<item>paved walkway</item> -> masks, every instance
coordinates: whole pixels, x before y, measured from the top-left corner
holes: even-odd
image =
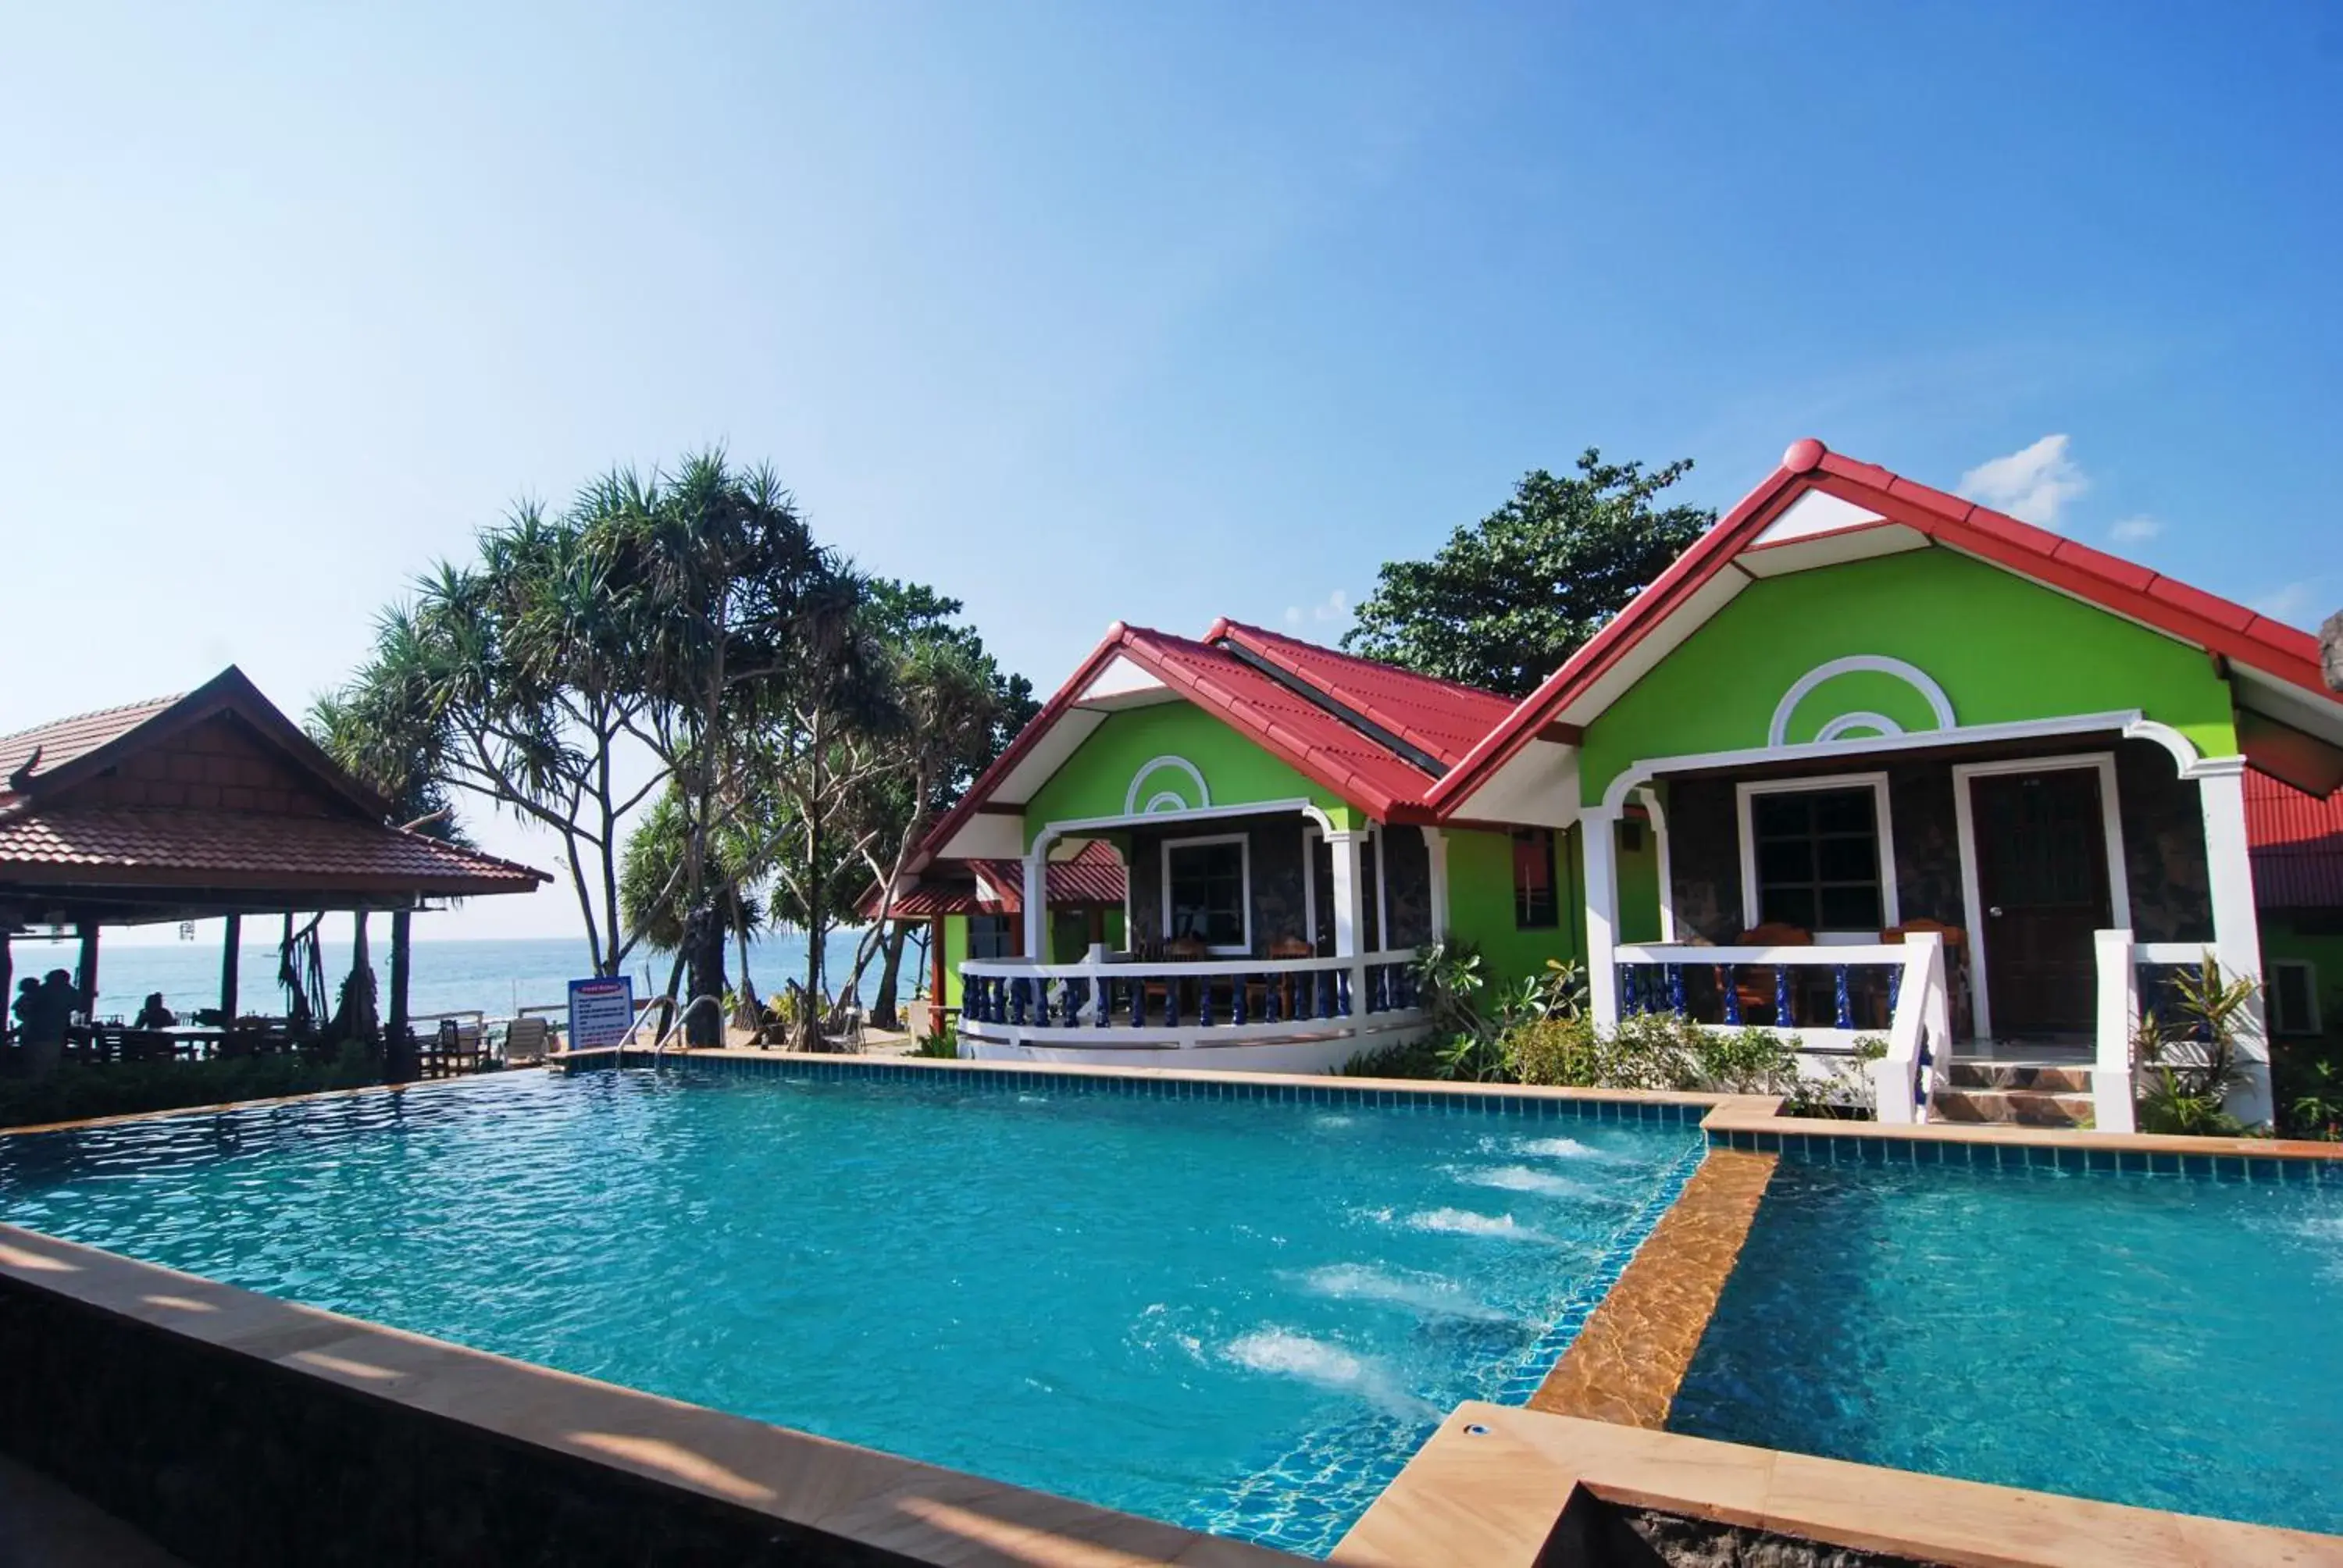
[[[150,1540],[43,1474],[0,1455],[0,1568],[187,1568],[183,1562],[154,1544]]]

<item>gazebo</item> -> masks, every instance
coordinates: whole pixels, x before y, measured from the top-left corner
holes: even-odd
[[[38,929],[74,932],[81,944],[77,982],[83,1027],[95,1023],[101,928],[225,918],[219,1014],[226,1030],[236,1026],[241,925],[246,915],[345,911],[354,916],[355,967],[366,967],[366,919],[377,910],[391,915],[386,1064],[392,1077],[411,1076],[414,1060],[407,1007],[411,914],[431,900],[531,891],[550,879],[544,872],[444,842],[393,822],[389,802],[334,761],[234,667],[186,694],[79,716],[0,738],[0,997],[14,991],[10,939]]]

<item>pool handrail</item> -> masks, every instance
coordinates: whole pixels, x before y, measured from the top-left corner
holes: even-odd
[[[656,1040],[650,1049],[655,1064],[659,1059],[669,1040],[682,1029],[693,1010],[703,1003],[710,1004],[719,1010],[719,1024],[721,1017],[721,999],[712,994],[704,993],[686,1002],[677,1012],[665,1030]]]

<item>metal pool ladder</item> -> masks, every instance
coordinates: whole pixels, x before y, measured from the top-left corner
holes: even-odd
[[[690,1000],[679,1010],[665,1030],[659,1036],[651,1049],[655,1067],[662,1055],[669,1040],[680,1030],[693,1011],[704,1003],[719,1009],[719,1025],[721,1014],[721,999],[712,994],[703,994]]]

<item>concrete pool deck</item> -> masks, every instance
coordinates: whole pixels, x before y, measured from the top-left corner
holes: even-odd
[[[426,1530],[439,1561],[499,1561],[488,1543],[571,1543],[580,1561],[623,1561],[626,1541],[789,1542],[793,1560],[954,1563],[1276,1563],[1284,1555],[343,1318],[0,1226],[0,1362],[32,1374],[0,1385],[0,1443],[195,1563],[305,1561],[272,1523],[356,1539],[381,1479],[364,1466],[316,1499],[268,1485],[270,1467],[228,1464],[214,1450],[307,1465],[322,1422],[336,1452],[468,1455],[459,1465],[388,1489],[409,1512],[377,1548],[342,1560],[393,1561]],[[1918,1563],[2005,1565],[2343,1564],[2343,1539],[2107,1504],[1678,1436],[1658,1430],[1780,1158],[2038,1164],[2182,1175],[2235,1167],[2241,1181],[2343,1172],[2343,1146],[1958,1124],[1905,1127],[1781,1116],[1772,1099],[1277,1075],[790,1053],[739,1049],[668,1053],[661,1060],[870,1068],[896,1081],[931,1074],[1147,1081],[1235,1099],[1292,1089],[1419,1107],[1446,1099],[1586,1102],[1624,1119],[1697,1112],[1710,1152],[1527,1408],[1460,1405],[1334,1552],[1335,1562],[1367,1565],[1542,1563],[1583,1501]],[[176,1490],[130,1477],[119,1456],[166,1457],[180,1475]],[[206,1410],[236,1411],[230,1434],[169,1407],[197,1386]],[[462,1091],[487,1078],[304,1096]],[[277,1101],[101,1119],[90,1126],[297,1102]],[[632,1049],[569,1058],[577,1069],[649,1060]],[[215,1505],[188,1513],[187,1477],[204,1476]],[[159,1456],[155,1435],[177,1426],[191,1441]]]

